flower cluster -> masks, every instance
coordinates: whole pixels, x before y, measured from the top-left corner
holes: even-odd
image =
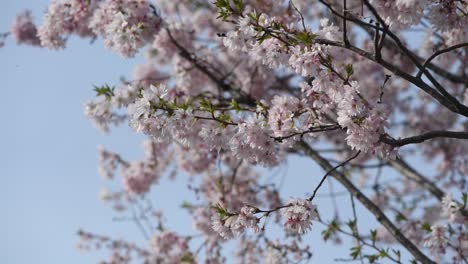
[[[33,22],[33,17],[32,19],[31,11],[27,10],[17,15],[11,27],[11,33],[15,39],[17,44],[26,44],[34,46],[40,46],[40,40],[37,35],[37,30],[36,26]]]
[[[296,97],[290,96],[275,96],[271,103],[272,105],[269,110],[268,123],[273,132],[275,137],[281,137],[286,136],[292,133],[294,126],[293,119],[297,112],[300,108],[300,101]]]
[[[148,192],[152,184],[158,180],[158,175],[159,173],[155,166],[141,161],[131,162],[128,166],[123,167],[122,172],[122,176],[123,186],[126,191],[132,193],[138,194],[142,194]]]
[[[100,166],[99,166],[98,170],[101,175],[105,178],[108,179],[112,179],[114,176],[114,172],[117,168],[122,162],[122,160],[118,154],[111,152],[107,150],[102,146],[98,146],[98,158]]]
[[[289,59],[289,66],[297,73],[305,77],[314,76],[318,74],[318,70],[321,64],[320,63],[321,59],[320,56],[321,52],[320,45],[316,45],[309,47],[304,47],[296,46],[292,48],[292,53]]]
[[[109,124],[110,124],[118,120],[114,117],[116,117],[111,111],[111,105],[110,101],[102,97],[101,100],[95,101],[91,101],[85,104],[84,111],[86,117],[92,121],[96,127],[105,132],[109,132]]]
[[[428,248],[433,252],[439,254],[444,254],[447,246],[448,241],[445,236],[445,232],[446,228],[444,226],[440,225],[434,225],[432,226],[431,227],[431,232],[429,236],[424,239],[424,246]]]
[[[252,228],[256,232],[260,231],[258,225],[259,219],[255,215],[258,211],[258,209],[247,206],[241,207],[240,214],[229,214],[225,215],[225,213],[221,212],[217,215],[213,216],[212,223],[213,230],[225,239],[229,239],[239,235],[243,233],[246,228]],[[219,211],[224,209],[218,208]]]
[[[164,117],[153,114],[154,106],[159,104],[162,99],[166,98],[167,94],[165,86],[154,86],[150,85],[149,89],[145,89],[141,90],[141,97],[138,97],[128,105],[127,110],[131,127],[137,132],[140,132],[151,135],[159,134],[159,137],[163,137],[167,136],[164,129],[165,121]],[[134,93],[133,94],[134,89],[130,88],[126,94],[130,95],[129,98],[133,97]]]
[[[169,231],[164,231],[154,236],[150,239],[150,243],[151,255],[148,259],[149,263],[194,263],[193,260],[192,254],[189,250],[189,246],[187,238],[182,237],[173,232]]]
[[[463,216],[460,211],[460,207],[456,202],[452,200],[452,198],[451,194],[447,194],[442,200],[441,203],[442,215],[443,217],[447,217],[450,222],[455,223],[463,223],[464,221],[468,222],[468,218]]]
[[[133,57],[140,48],[152,41],[154,37],[160,30],[162,21],[155,9],[148,1],[142,0],[132,0],[128,1],[116,0],[105,0],[99,6],[95,12],[90,22],[90,26],[95,34],[103,37],[106,46],[116,51],[125,57]]]
[[[316,210],[316,206],[309,201],[304,199],[289,199],[288,206],[282,209],[281,210],[282,217],[286,220],[284,224],[284,228],[288,233],[301,235],[306,233],[307,231],[311,230],[312,225],[312,221],[318,217]]]
[[[67,0],[63,1],[55,1],[51,2],[46,13],[42,24],[38,30],[38,36],[40,39],[42,46],[52,49],[60,49],[65,48],[66,41],[69,35],[76,34],[82,37],[93,37],[95,36],[89,26],[89,21],[93,13],[95,6],[94,1],[76,0]]]
[[[233,151],[234,155],[240,159],[245,159],[254,164],[258,163],[267,166],[272,166],[278,164],[279,160],[278,152],[275,146],[275,142],[269,135],[267,130],[262,126],[263,121],[253,118],[239,124],[237,133],[232,138],[230,142],[231,151]]]

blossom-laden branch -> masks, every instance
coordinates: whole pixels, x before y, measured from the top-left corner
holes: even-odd
[[[441,138],[464,139],[468,139],[468,132],[448,131],[431,131],[420,135],[399,139],[395,139],[387,135],[381,135],[381,141],[387,144],[391,145],[395,147],[399,147],[410,144],[414,144],[421,143],[428,140],[435,138]]]
[[[286,219],[285,226],[286,231],[291,232],[294,234],[302,234],[311,229],[312,221],[318,216],[316,212],[316,206],[311,203],[320,187],[321,187],[327,176],[340,167],[345,165],[358,156],[361,152],[357,152],[356,154],[329,170],[322,178],[310,197],[306,199],[291,199],[288,204],[278,206],[272,209],[266,210],[259,209],[253,206],[249,205],[242,207],[239,213],[234,213],[230,212],[219,203],[215,207],[219,215],[219,219],[214,224],[214,228],[223,238],[229,238],[234,234],[239,234],[243,232],[246,227],[250,227],[257,231],[259,230],[257,225],[261,218],[266,217],[275,212],[281,211],[284,218]],[[255,217],[254,214],[263,214],[260,218]],[[237,169],[235,169],[233,173],[237,173]]]
[[[423,6],[420,1],[399,1],[363,0],[359,15],[349,1],[310,1],[296,0],[285,3],[247,0],[185,1],[158,0],[156,6],[144,0],[119,1],[109,0],[94,1],[64,0],[51,2],[40,27],[36,28],[30,12],[21,13],[12,25],[11,34],[18,44],[27,44],[43,48],[62,49],[72,34],[93,39],[101,37],[107,47],[126,57],[134,57],[142,47],[149,47],[146,63],[135,70],[132,83],[124,81],[125,87],[96,86],[97,98],[86,104],[85,113],[98,127],[107,132],[111,126],[128,122],[133,130],[148,137],[144,144],[145,154],[141,160],[128,161],[118,154],[100,148],[100,173],[110,180],[120,177],[123,190],[104,192],[100,197],[119,211],[132,210],[132,219],[148,233],[149,243],[141,257],[148,263],[194,263],[203,248],[206,262],[221,263],[226,260],[221,255],[224,240],[236,237],[240,242],[238,255],[248,263],[285,263],[294,255],[306,261],[312,257],[310,246],[300,246],[304,234],[311,231],[314,222],[324,222],[319,214],[317,193],[326,179],[336,179],[352,197],[352,214],[348,232],[331,222],[323,237],[350,235],[359,243],[350,249],[352,260],[375,262],[382,260],[404,263],[398,250],[388,251],[384,241],[396,241],[421,263],[433,263],[421,248],[426,248],[439,257],[449,250],[457,262],[466,261],[466,213],[467,195],[457,202],[450,194],[466,187],[466,133],[451,131],[466,126],[468,92],[461,85],[466,84],[464,31],[466,12],[460,1],[445,2],[430,0]],[[165,229],[160,220],[155,229],[149,219],[137,203],[166,176],[174,178],[179,170],[201,177],[190,181],[189,188],[197,198],[182,204],[193,219],[196,235],[187,237]],[[283,200],[280,191],[284,176],[280,184],[261,176],[255,165],[274,169],[285,164],[290,153],[310,157],[326,171],[310,197]],[[399,147],[410,145],[406,149],[432,160],[443,160],[438,165],[437,185],[397,155]],[[436,39],[427,34],[423,48],[414,51],[406,45],[403,31],[428,22]],[[354,197],[385,227],[382,231],[357,229],[358,219]],[[280,223],[289,241],[279,243],[269,240],[270,222]],[[131,254],[122,254],[121,250],[137,252],[130,245],[111,248],[114,262],[130,262]],[[331,150],[330,155],[338,154],[341,159],[325,158],[311,148],[312,143]],[[358,188],[347,174],[352,174],[375,192],[377,197],[368,196],[366,187]],[[380,177],[390,167],[399,173],[394,180],[382,181]],[[391,138],[386,132],[397,133],[401,127],[401,133],[420,135],[401,139]],[[432,208],[421,208],[420,198],[428,198],[427,192],[437,198],[424,203]],[[203,238],[195,250],[190,250],[191,238]],[[333,18],[314,21],[317,17],[326,17],[327,9],[333,14]],[[423,54],[433,50],[439,50],[424,61]],[[342,211],[335,200],[335,220]],[[395,222],[385,215],[389,212],[397,214]],[[436,113],[442,117],[433,121],[428,113]],[[423,142],[442,137],[462,140],[443,140]],[[162,214],[150,210],[159,220]],[[434,217],[431,211],[441,211],[440,215]],[[339,199],[332,189],[331,199]],[[363,248],[376,252],[367,255]],[[109,239],[107,244],[120,244]],[[466,96],[463,105],[458,99]],[[349,170],[338,170],[346,165]]]
[[[375,42],[375,55],[373,55],[357,48],[339,43],[328,43],[333,45],[343,47],[355,52],[367,58],[380,64],[393,72],[397,75],[411,82],[453,111],[468,117],[468,108],[461,103],[444,88],[422,65],[420,59],[405,46],[402,42],[388,27],[383,19],[369,1],[362,0],[379,22],[377,26],[372,25],[362,21],[357,18],[350,20],[365,28],[374,28],[375,32],[374,36]],[[406,56],[419,68],[421,72],[425,73],[429,79],[436,87],[441,94],[437,93],[434,89],[421,80],[419,75],[415,77],[406,73],[400,71],[392,64],[381,59],[380,50],[381,45],[379,42],[379,31],[382,31],[386,35],[388,34],[396,44],[401,52]],[[333,9],[331,5],[323,0],[319,1],[332,11],[332,13],[345,20],[344,16],[337,11]],[[441,74],[443,70],[432,67],[434,69]],[[380,42],[384,43],[384,37],[383,36]],[[444,74],[453,76],[448,73]],[[466,83],[465,79],[462,83]]]
[[[467,117],[468,117],[468,107],[459,102],[456,98],[449,93],[425,68],[420,62],[402,42],[398,36],[397,36],[391,31],[386,23],[371,3],[367,0],[363,0],[366,6],[381,24],[382,24],[384,32],[392,38],[398,46],[404,53],[417,67],[421,71],[422,71],[431,82],[442,95],[444,97],[453,105],[452,107],[459,113]]]

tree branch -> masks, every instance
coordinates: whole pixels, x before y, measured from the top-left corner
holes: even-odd
[[[468,132],[448,131],[432,131],[419,135],[405,138],[401,139],[395,139],[391,137],[387,134],[383,134],[380,138],[380,141],[392,146],[396,147],[400,147],[405,145],[412,144],[421,143],[427,140],[440,137],[446,138],[463,139],[468,139]]]
[[[350,44],[347,35],[347,24],[346,26],[347,20],[347,1],[345,0],[343,0],[343,40],[345,47],[348,47]]]
[[[307,200],[312,201],[316,195],[317,192],[327,177],[329,175],[334,171],[341,167],[345,165],[349,162],[357,157],[361,152],[362,151],[358,151],[357,153],[329,170],[322,178],[318,185],[314,190],[313,193]]]
[[[394,160],[388,160],[388,163],[396,170],[409,179],[414,181],[426,189],[432,194],[440,201],[442,200],[445,195],[446,194],[433,183],[428,179],[422,175],[401,158],[398,158]]]
[[[463,113],[463,115],[468,116],[468,108],[462,104],[453,96],[433,77],[431,73],[426,70],[418,59],[402,42],[399,37],[392,32],[386,24],[382,17],[381,17],[377,11],[368,0],[364,0],[364,2],[367,7],[379,22],[382,24],[383,28],[382,30],[392,38],[396,44],[407,57],[416,65],[418,69],[424,73],[429,80],[442,95],[449,100],[458,111],[458,113]],[[419,77],[416,78],[420,79]]]
[[[440,201],[446,196],[446,193],[438,187],[426,177],[417,171],[401,158],[398,158],[394,160],[388,160],[389,164],[400,173],[405,176],[409,179],[414,181],[421,186],[426,189]],[[468,211],[464,209],[460,210],[462,215],[468,217]]]
[[[389,48],[398,53],[402,54],[402,51],[395,42],[385,38],[386,32],[383,28],[368,23],[361,20],[357,17],[351,13],[347,13],[347,20],[351,21],[358,25],[370,35],[373,35],[373,31],[370,29],[381,30],[383,33],[381,38],[380,49],[384,45]],[[440,76],[445,78],[455,83],[459,83],[463,84],[468,85],[468,80],[462,76],[456,75],[446,70],[441,68],[434,64],[430,63],[426,66]],[[342,14],[335,10],[333,8],[330,4],[323,0],[318,1],[325,6],[335,15],[343,19]],[[412,52],[408,50],[406,51],[410,53],[421,62],[425,62],[422,58]],[[363,7],[363,0],[361,2]]]
[[[387,61],[383,59],[377,61],[374,55],[366,51],[352,45],[350,45],[347,49],[359,55],[377,63],[394,73],[396,75],[408,81],[421,89],[435,99],[440,103],[453,112],[463,115],[468,117],[468,107],[461,104],[458,105],[454,103],[419,78],[417,78],[407,73],[396,66]],[[314,42],[316,43],[333,46],[345,48],[343,43],[322,39],[315,39]]]
[[[407,238],[404,235],[392,222],[377,206],[348,179],[345,175],[334,170],[329,174],[332,176],[339,182],[357,199],[376,217],[376,220],[382,224],[396,240],[400,242],[402,246],[406,248],[417,260],[424,264],[435,264],[435,262],[430,259],[422,252]],[[306,155],[310,157],[314,160],[325,170],[330,170],[333,168],[329,162],[321,156],[308,145],[304,142],[300,142],[300,148],[302,148]]]
[[[337,124],[338,125],[327,125],[315,127],[311,127],[307,130],[302,132],[296,132],[285,136],[277,137],[271,137],[276,141],[281,142],[285,139],[287,139],[296,136],[304,136],[305,134],[312,133],[323,132],[327,131],[331,131],[341,129],[341,126]]]
[[[461,43],[438,51],[433,54],[428,58],[426,60],[422,65],[422,69],[420,70],[416,76],[416,77],[420,78],[424,72],[426,68],[430,63],[433,59],[442,54],[445,53],[452,51],[459,48],[468,46],[468,43]]]

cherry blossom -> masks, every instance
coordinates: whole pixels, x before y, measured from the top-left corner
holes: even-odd
[[[101,43],[124,58],[136,57],[142,60],[128,77],[121,77],[121,83],[94,85],[95,97],[84,104],[84,115],[101,131],[111,133],[114,127],[127,125],[143,139],[143,158],[133,160],[103,147],[98,148],[99,172],[107,181],[99,197],[119,214],[129,214],[148,241],[140,247],[133,243],[79,230],[80,249],[108,248],[107,263],[228,263],[231,258],[225,247],[234,239],[237,246],[233,257],[244,263],[283,263],[309,261],[323,244],[310,242],[309,236],[349,247],[343,254],[347,260],[376,263],[408,263],[414,259],[419,263],[467,263],[467,244],[468,102],[467,77],[468,6],[465,1],[439,0],[288,1],[218,0],[214,1],[122,0],[53,0],[49,5],[41,23],[35,26],[31,10],[19,13],[8,32],[0,34],[0,46],[10,34],[17,43],[56,50],[65,48],[71,36],[91,39],[95,46]],[[193,197],[179,202],[187,213],[181,221],[192,221],[193,233],[186,235],[167,229],[172,217],[151,206],[151,192],[157,192],[161,181],[178,178]],[[298,155],[303,161],[317,164],[296,175],[282,174]],[[297,193],[287,200],[291,190],[284,190],[282,185],[307,187],[307,197]],[[317,184],[311,184],[309,174],[315,174],[322,173]]]
[[[312,221],[317,218],[316,207],[309,201],[302,199],[291,199],[288,204],[289,206],[281,210],[282,216],[285,221],[284,226],[286,231],[295,234],[304,234],[312,229]]]
[[[36,26],[33,21],[31,11],[27,10],[17,16],[11,27],[11,32],[17,44],[28,44],[34,46],[40,46],[40,40],[37,35],[37,30]]]

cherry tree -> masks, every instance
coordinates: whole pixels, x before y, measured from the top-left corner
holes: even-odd
[[[135,220],[147,237],[147,244],[138,245],[126,240],[80,230],[80,247],[88,250],[98,244],[109,251],[109,258],[102,263],[225,263],[234,258],[240,263],[298,263],[310,260],[321,263],[335,260],[313,260],[313,253],[320,245],[310,245],[303,235],[311,233],[322,238],[324,244],[348,242],[349,258],[336,261],[355,261],[359,263],[468,263],[468,213],[466,209],[468,186],[468,2],[464,0],[199,0],[52,0],[38,27],[30,11],[19,13],[8,32],[1,35],[2,46],[8,36],[18,43],[54,50],[65,49],[70,35],[94,40],[101,37],[106,47],[128,59],[143,51],[146,63],[136,66],[132,78],[113,85],[95,86],[96,97],[84,105],[84,113],[98,129],[108,133],[115,126],[127,124],[137,133],[146,135],[143,160],[127,160],[125,156],[102,147],[98,149],[101,174],[108,179],[120,182],[120,189],[103,192],[101,197],[117,211],[128,211],[158,185],[162,177],[173,177],[183,172],[189,175],[189,188],[197,198],[182,205],[189,214],[199,238],[166,228],[161,211],[140,209]],[[269,169],[280,167],[296,156],[305,157],[322,168],[324,172],[308,171],[318,181],[307,196],[283,197],[280,184],[267,178]],[[336,203],[333,215],[317,205],[315,199],[324,185],[334,183],[341,185],[351,203]],[[360,224],[364,217],[371,217],[377,228],[369,228]],[[235,241],[235,254],[224,250],[229,241]],[[356,205],[366,208],[368,215],[357,214]],[[142,221],[151,221],[155,229],[142,226]],[[389,172],[396,174],[389,180],[381,175]],[[342,207],[351,207],[351,214],[343,213]],[[277,227],[281,229],[280,236],[272,235]],[[335,199],[338,194],[331,192],[329,199]]]

